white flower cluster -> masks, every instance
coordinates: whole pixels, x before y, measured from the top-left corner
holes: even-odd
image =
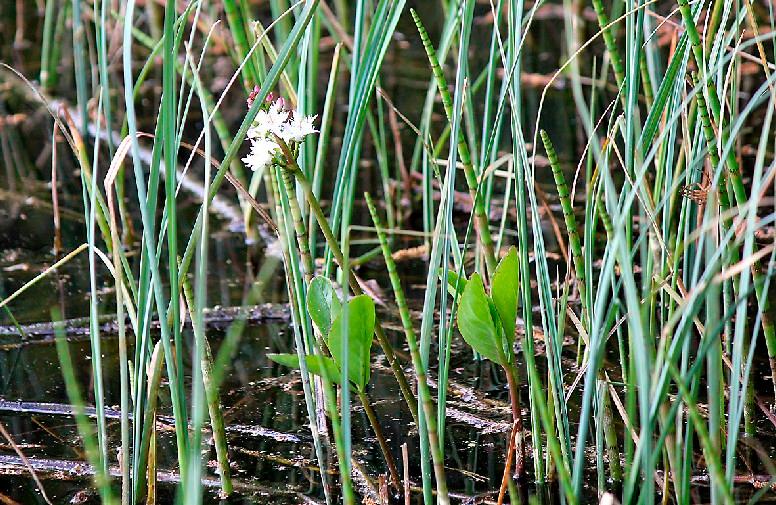
[[[250,153],[242,159],[246,166],[254,171],[266,168],[281,151],[274,137],[276,136],[291,146],[295,143],[301,143],[309,135],[317,132],[312,124],[317,116],[305,116],[297,111],[293,113],[285,108],[285,102],[282,98],[278,98],[265,110],[260,110],[247,134],[251,144]]]

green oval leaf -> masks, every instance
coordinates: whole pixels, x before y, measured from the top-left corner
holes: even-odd
[[[494,273],[491,286],[491,297],[495,305],[498,312],[506,339],[510,347],[514,342],[517,313],[519,282],[517,249],[514,246],[509,249],[508,253],[499,263]]]
[[[272,361],[287,367],[296,369],[300,368],[298,356],[295,354],[267,354],[267,357]]]
[[[333,359],[320,355],[308,355],[305,359],[309,372],[322,377],[329,381],[339,384],[341,383],[340,371]]]
[[[335,362],[330,358],[318,355],[310,355],[305,357],[305,361],[309,372],[316,375],[324,377],[328,380],[333,382],[340,383],[340,372]],[[271,360],[277,363],[290,368],[300,369],[298,355],[286,353],[287,354],[268,354],[267,357]]]
[[[373,300],[368,295],[360,295],[348,301],[347,348],[345,344],[345,337],[342,319],[342,313],[334,320],[329,335],[329,345],[332,356],[341,370],[345,351],[348,357],[348,378],[358,389],[364,389],[369,382],[370,374],[370,353],[375,322],[375,309]]]
[[[462,293],[466,286],[467,280],[464,275],[459,278],[457,272],[452,271],[448,271],[447,282],[448,280],[448,292],[451,296],[455,296],[455,290],[457,285],[459,294]],[[440,280],[442,276],[440,268]]]
[[[327,340],[334,319],[338,316],[341,310],[341,303],[329,279],[321,276],[316,276],[312,281],[308,290],[307,305],[308,312],[314,324],[322,336]]]
[[[459,330],[464,339],[473,349],[486,358],[499,364],[504,365],[508,363],[504,352],[503,332],[498,319],[498,313],[485,292],[480,274],[474,273],[467,283],[461,298],[457,316]]]

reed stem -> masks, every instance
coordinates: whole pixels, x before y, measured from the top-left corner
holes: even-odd
[[[437,413],[428,384],[426,371],[420,353],[418,342],[404,292],[385,232],[373,201],[369,194],[365,193],[365,199],[379,240],[396,303],[398,307],[402,325],[416,376],[418,392],[423,410],[437,485],[438,502],[445,504],[449,502],[444,464],[444,460],[440,446],[441,442],[437,427]]]
[[[497,259],[483,198],[478,196],[480,186],[468,146],[463,131],[459,131],[457,142],[458,153],[462,163],[465,177],[474,208],[475,222],[477,226],[478,236],[483,247],[488,273],[492,275],[497,265]],[[452,124],[454,115],[453,108],[453,102],[446,79],[442,70],[433,45],[415,9],[409,9],[418,30],[431,67],[435,78],[448,121]],[[454,166],[447,169],[455,169]]]

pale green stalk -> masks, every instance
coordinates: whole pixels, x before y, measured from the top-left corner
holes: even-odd
[[[492,274],[495,269],[497,261],[487,215],[483,200],[478,197],[479,183],[468,146],[462,130],[457,137],[457,144],[458,154],[463,165],[464,173],[474,207],[474,213],[477,225],[477,231],[484,251],[488,272]],[[454,115],[453,101],[449,91],[446,79],[437,59],[436,52],[420,19],[415,10],[410,10],[419,33],[435,78],[448,121],[452,123]]]
[[[437,483],[438,502],[443,504],[449,502],[443,456],[440,448],[441,440],[437,430],[436,411],[428,384],[426,371],[423,365],[417,340],[405,295],[391,252],[387,237],[383,229],[375,206],[369,194],[365,192],[365,197],[380,244],[402,324],[415,371],[420,402],[424,411],[431,455],[434,465],[434,472]]]

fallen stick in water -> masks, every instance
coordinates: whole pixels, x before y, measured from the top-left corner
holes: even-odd
[[[36,414],[70,416],[74,415],[74,407],[68,404],[36,402],[12,401],[0,398],[0,412],[8,412],[24,414]],[[269,438],[279,442],[300,443],[310,441],[309,435],[288,433],[282,432],[259,426],[230,424],[226,426],[226,432],[241,437]],[[174,426],[174,420],[172,416],[158,415],[156,419],[163,429]],[[104,412],[107,419],[119,419],[121,412],[117,409],[105,408]],[[94,407],[84,407],[84,414],[92,418],[96,417],[97,412]],[[128,418],[132,419],[131,412]]]
[[[28,473],[30,467],[43,479],[68,480],[86,478],[94,476],[94,468],[90,464],[83,461],[65,460],[31,457],[27,459],[27,465],[19,456],[0,455],[0,475],[24,475]],[[302,491],[294,489],[286,485],[274,487],[243,481],[234,480],[235,490],[247,493],[256,493],[284,495],[302,495]],[[180,474],[171,471],[157,470],[157,482],[175,484],[181,482]],[[220,478],[203,477],[200,484],[206,488],[220,488]],[[121,472],[116,465],[110,468],[111,477],[121,477]]]
[[[236,320],[240,317],[245,317],[247,322],[256,323],[282,321],[289,321],[291,312],[286,304],[265,303],[265,304],[246,307],[215,307],[204,311],[204,324],[210,327],[216,327],[228,324]],[[21,337],[22,333],[25,337],[42,337],[43,342],[50,336],[52,343],[55,332],[54,323],[48,322],[19,325],[8,325],[0,326],[0,336],[10,336]],[[85,317],[65,320],[61,323],[68,337],[84,335],[89,335],[89,318]],[[107,334],[118,334],[118,324],[114,315],[105,315],[100,319],[101,323],[100,332]],[[160,323],[156,320],[151,323],[153,329],[158,329]],[[126,328],[131,331],[131,326],[127,320]],[[29,343],[33,340],[28,338],[25,342]]]

